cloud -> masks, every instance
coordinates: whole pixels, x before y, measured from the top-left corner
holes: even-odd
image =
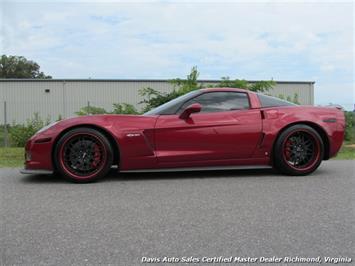
[[[316,85],[353,84],[353,44],[353,3],[285,3],[279,2],[273,3],[262,1],[257,3],[241,2],[218,3],[220,2],[200,3],[163,1],[104,3],[90,2],[82,3],[52,2],[43,1],[39,3],[2,3],[1,36],[3,53],[23,55],[39,62],[45,72],[57,77],[74,78],[161,78],[184,77],[193,65],[198,65],[202,78],[218,78],[222,76],[253,79],[311,80],[316,77]],[[353,95],[353,89],[347,85],[344,94]],[[319,100],[325,97],[318,92]]]

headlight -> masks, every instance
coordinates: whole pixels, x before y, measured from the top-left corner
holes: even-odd
[[[58,121],[54,122],[42,128],[38,131],[37,132],[36,134],[40,133],[48,129],[58,123]]]

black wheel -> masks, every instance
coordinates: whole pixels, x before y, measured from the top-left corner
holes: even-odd
[[[63,176],[71,181],[82,183],[91,182],[103,177],[107,174],[111,167],[113,160],[113,153],[111,145],[105,136],[98,131],[90,128],[86,128],[77,128],[70,131],[61,137],[56,146],[54,155],[54,159],[58,172]]]
[[[279,171],[285,174],[294,175],[306,175],[311,173],[318,168],[323,158],[324,152],[324,145],[321,137],[314,129],[306,125],[295,125],[288,128],[281,133],[276,142],[274,148],[274,164]]]

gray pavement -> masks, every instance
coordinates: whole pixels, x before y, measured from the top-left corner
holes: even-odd
[[[230,257],[290,256],[309,257],[325,256],[334,257],[345,256],[355,258],[355,185],[355,161],[340,161],[333,160],[325,162],[312,176],[294,177],[279,175],[270,170],[256,170],[145,174],[111,174],[107,179],[91,184],[73,184],[52,176],[23,176],[15,169],[0,169],[1,265],[141,265],[142,257],[185,257],[193,256],[198,258],[219,256]]]

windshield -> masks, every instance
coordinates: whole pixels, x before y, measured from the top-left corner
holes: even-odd
[[[201,92],[198,90],[194,91],[193,91],[174,99],[147,112],[143,114],[146,115],[162,115],[175,114],[179,109],[185,102],[199,94]]]

